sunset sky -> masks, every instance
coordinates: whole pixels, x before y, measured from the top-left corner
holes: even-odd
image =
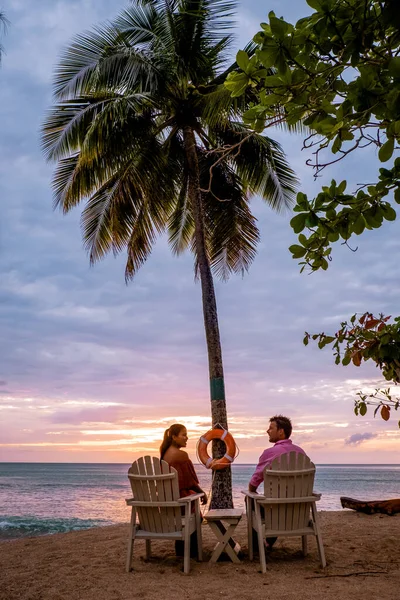
[[[197,438],[210,427],[208,372],[199,283],[194,282],[192,255],[173,257],[163,237],[132,284],[124,283],[125,256],[109,257],[91,269],[81,241],[79,208],[66,216],[52,210],[51,177],[53,166],[46,164],[40,151],[39,132],[46,108],[50,107],[52,71],[62,48],[79,32],[114,16],[129,2],[118,0],[3,0],[1,6],[12,24],[2,42],[5,48],[0,74],[0,461],[79,462],[129,462],[140,455],[157,452],[164,429],[174,422],[186,423],[190,438],[188,450],[194,460]],[[368,232],[350,243],[359,250],[355,253],[339,245],[333,248],[333,261],[327,272],[301,275],[287,248],[297,240],[289,226],[290,212],[278,215],[254,198],[254,211],[259,221],[261,240],[257,257],[248,276],[216,284],[225,371],[229,427],[240,448],[239,462],[253,463],[268,444],[265,432],[269,417],[280,412],[293,418],[293,439],[318,463],[400,463],[400,431],[397,426],[400,413],[387,423],[379,419],[354,417],[353,408],[356,392],[381,386],[380,373],[373,365],[336,367],[330,350],[302,346],[303,331],[331,333],[356,311],[399,315],[399,221],[385,224],[380,231]],[[374,176],[377,160],[374,152],[358,153],[329,171],[315,184],[299,138],[276,131],[268,133],[282,144],[301,181],[301,189],[310,195],[332,178],[348,180],[350,189]],[[258,30],[270,9],[291,22],[311,11],[304,0],[242,0],[238,7],[237,49],[244,46]]]

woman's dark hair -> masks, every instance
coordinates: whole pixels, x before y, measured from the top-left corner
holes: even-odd
[[[182,429],[185,429],[185,426],[181,424],[172,424],[169,428],[165,430],[163,439],[162,443],[160,447],[160,459],[162,460],[166,452],[171,445],[173,441],[173,436],[178,435]]]
[[[283,429],[287,440],[288,439],[289,439],[292,432],[292,424],[290,420],[290,419],[282,415],[278,415],[271,418],[270,417],[270,422],[275,422],[278,430]]]

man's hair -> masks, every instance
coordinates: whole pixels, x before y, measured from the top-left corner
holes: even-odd
[[[292,424],[290,419],[289,418],[282,415],[278,415],[270,418],[270,422],[274,422],[276,423],[277,429],[283,429],[287,440],[290,436],[292,432]]]

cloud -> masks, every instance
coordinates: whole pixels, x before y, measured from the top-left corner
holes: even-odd
[[[368,432],[364,432],[366,433],[359,433],[351,435],[350,437],[345,440],[345,444],[348,445],[358,445],[366,441],[373,439],[377,437],[377,433]]]

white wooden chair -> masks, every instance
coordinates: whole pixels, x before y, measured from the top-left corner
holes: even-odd
[[[278,456],[270,465],[264,469],[264,495],[243,491],[246,497],[246,508],[248,528],[248,536],[249,558],[253,561],[253,528],[257,533],[258,539],[260,563],[262,572],[266,573],[266,561],[264,549],[265,537],[300,536],[302,540],[303,555],[307,555],[307,536],[312,535],[316,537],[320,560],[322,567],[326,567],[326,562],[316,506],[316,501],[320,500],[321,495],[313,492],[315,466],[307,456],[293,452]]]
[[[204,494],[200,493],[183,498],[179,497],[178,475],[177,471],[169,466],[167,462],[161,461],[155,457],[146,456],[134,462],[128,471],[128,475],[131,485],[133,498],[126,500],[127,505],[132,507],[126,567],[128,573],[132,567],[133,547],[134,541],[141,538],[146,540],[146,559],[151,557],[151,539],[172,540],[184,540],[184,574],[189,573],[190,567],[190,535],[197,530],[198,557],[202,561],[201,519],[199,501]],[[193,503],[195,510],[192,512]]]

